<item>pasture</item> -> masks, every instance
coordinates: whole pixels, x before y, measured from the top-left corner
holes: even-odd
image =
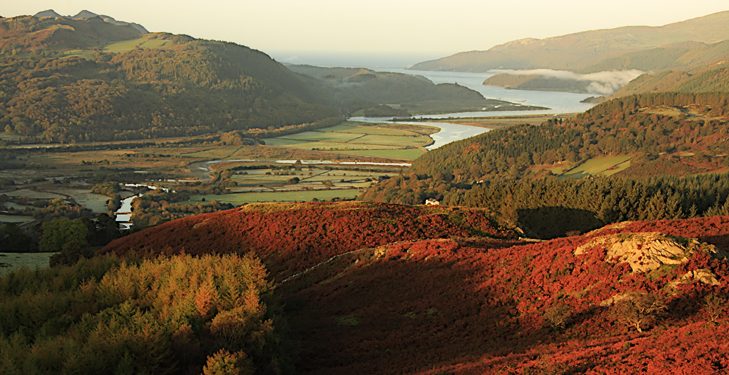
[[[192,195],[190,203],[202,203],[202,198],[205,198],[205,202],[210,202],[215,199],[219,202],[228,203],[238,206],[248,203],[271,202],[308,202],[316,199],[324,201],[336,198],[345,199],[353,199],[360,193],[359,189],[351,188],[346,189],[299,190],[281,191],[270,191],[228,194],[214,195]]]
[[[267,145],[304,150],[327,151],[343,155],[351,155],[406,160],[414,160],[425,152],[417,148],[432,144],[433,140],[427,135],[439,132],[438,128],[425,126],[401,124],[371,124],[348,122],[334,127],[265,139]]]
[[[3,276],[9,272],[23,267],[32,270],[49,267],[49,258],[56,253],[0,253],[0,276]]]
[[[567,171],[560,176],[560,178],[568,178],[572,177],[576,179],[582,178],[591,175],[602,175],[609,176],[619,172],[629,167],[630,165],[630,160],[634,157],[631,155],[617,155],[619,156],[614,156],[594,158],[588,160],[572,169]]]

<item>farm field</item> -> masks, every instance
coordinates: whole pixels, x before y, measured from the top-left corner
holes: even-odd
[[[589,175],[602,175],[609,176],[619,172],[629,167],[633,155],[619,155],[609,157],[593,158],[578,166],[560,175],[560,178],[569,178],[571,177],[577,179],[585,177]]]
[[[154,33],[149,33],[137,39],[113,43],[106,45],[103,50],[106,52],[117,53],[128,52],[138,47],[144,49],[150,49],[163,47],[172,45],[171,41],[159,39],[154,39],[160,34]]]
[[[35,220],[31,217],[29,216],[11,215],[4,215],[0,214],[0,223],[20,223],[31,222]]]
[[[327,201],[335,198],[346,199],[353,199],[360,193],[359,189],[335,189],[327,190],[323,189],[321,190],[303,190],[272,192],[273,191],[214,195],[192,195],[190,203],[203,203],[202,198],[205,198],[205,202],[209,202],[213,200],[223,203],[229,203],[238,206],[248,203],[271,202],[309,202],[315,199],[322,201]]]
[[[574,116],[571,114],[562,114],[557,116],[549,114],[544,114],[542,115],[503,116],[491,117],[469,118],[455,118],[431,120],[425,119],[421,121],[443,122],[464,125],[483,127],[492,129],[497,128],[523,124],[540,125],[547,120],[558,118],[568,118]]]
[[[13,270],[23,267],[33,270],[37,268],[44,268],[49,266],[49,258],[57,253],[0,253],[0,276],[4,275]]]
[[[305,150],[331,151],[341,155],[354,155],[406,160],[414,160],[425,152],[417,148],[428,146],[434,141],[427,135],[438,132],[438,128],[403,124],[368,124],[351,122],[315,131],[310,131],[273,138],[264,139],[267,145],[284,147]]]
[[[395,149],[393,150],[367,150],[345,151],[335,151],[338,153],[353,155],[376,157],[390,158],[408,160],[415,160],[426,152],[420,149]]]

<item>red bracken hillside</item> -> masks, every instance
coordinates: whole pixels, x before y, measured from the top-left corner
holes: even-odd
[[[286,297],[288,317],[295,338],[301,342],[299,374],[558,374],[591,373],[712,374],[729,370],[729,264],[722,252],[729,249],[729,216],[667,221],[620,223],[579,236],[538,243],[512,245],[454,239],[411,241],[348,253],[325,265],[279,285],[278,292]]]
[[[185,253],[194,255],[214,253],[254,253],[265,262],[271,275],[278,280],[305,270],[340,254],[359,249],[379,246],[399,241],[410,241],[419,239],[485,237],[515,239],[514,232],[498,224],[489,211],[481,209],[449,208],[353,202],[342,203],[252,204],[235,209],[175,220],[124,237],[109,244],[100,253],[125,254],[131,252],[144,256]]]

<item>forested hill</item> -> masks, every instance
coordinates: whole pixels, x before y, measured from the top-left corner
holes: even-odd
[[[428,153],[415,161],[410,171],[417,174],[433,175],[438,174],[451,175],[458,182],[490,181],[531,177],[536,167],[560,163],[575,166],[585,160],[605,156],[627,154],[643,155],[648,159],[662,155],[661,159],[695,156],[700,153],[713,162],[722,162],[729,143],[727,137],[729,118],[729,93],[692,94],[662,93],[633,96],[608,101],[570,119],[546,122],[540,126],[523,125],[485,133],[479,136],[450,144]]]
[[[416,114],[477,111],[496,108],[503,110],[510,108],[514,110],[528,109],[526,106],[495,99],[486,99],[478,92],[457,84],[436,84],[424,77],[398,73],[380,72],[362,68],[327,68],[305,65],[287,65],[293,71],[317,79],[328,95],[334,99],[334,105],[346,113],[363,114],[370,117],[389,116],[408,116]]]
[[[729,12],[721,12],[702,17],[659,27],[625,27],[590,31],[543,39],[523,39],[496,46],[486,51],[478,51],[464,52],[436,60],[423,62],[414,66],[415,70],[449,70],[482,72],[498,68],[521,69],[544,68],[577,71],[592,71],[588,68],[607,60],[613,59],[632,52],[653,49],[676,43],[691,41],[705,43],[715,43],[729,39]],[[638,67],[635,69],[648,70],[649,68]]]
[[[21,16],[23,17],[4,18],[0,19],[0,49],[4,54],[11,53],[35,52],[40,54],[71,49],[82,49],[100,47],[108,43],[138,38],[144,33],[129,24],[120,25],[107,22],[98,17],[87,19],[74,19],[59,17],[37,17]]]
[[[0,20],[0,30],[5,30],[5,45],[13,48],[0,49],[0,129],[26,136],[31,141],[54,142],[92,141],[193,135],[242,129],[275,127],[312,122],[340,114],[328,104],[328,98],[301,78],[263,53],[237,44],[196,39],[186,36],[161,33],[141,34],[131,27],[109,24],[96,17],[87,20],[17,17]]]
[[[659,219],[716,213],[723,210],[729,191],[716,192],[695,188],[693,181],[678,201],[672,197],[677,191],[666,189],[671,183],[645,179],[698,175],[713,172],[726,171],[729,164],[729,94],[688,94],[665,93],[633,96],[609,101],[571,119],[551,120],[540,126],[522,125],[496,130],[433,150],[415,161],[408,174],[380,182],[359,198],[364,200],[421,205],[426,198],[436,198],[450,204],[486,207],[513,221],[523,225],[527,217],[538,217],[531,224],[554,222],[543,212],[529,216],[534,210],[550,207],[570,217],[587,226],[572,229],[581,230],[618,220],[635,219]],[[572,178],[579,179],[590,176],[612,176],[623,180],[612,188],[603,183],[573,187],[565,185]],[[569,226],[542,230],[540,237],[552,237],[570,231]],[[648,199],[661,190],[660,199],[664,208],[648,209]],[[611,208],[622,200],[626,206],[623,211],[600,211],[603,203]],[[565,191],[581,191],[585,198],[581,206],[574,196],[565,195]],[[621,191],[623,195],[611,198],[604,192]],[[706,185],[696,181],[696,186]],[[513,183],[508,189],[504,184]]]

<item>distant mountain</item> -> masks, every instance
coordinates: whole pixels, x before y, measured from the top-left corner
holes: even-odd
[[[486,51],[474,51],[460,53],[440,59],[417,64],[411,69],[420,70],[467,71],[483,72],[498,68],[511,69],[527,69],[544,68],[585,72],[591,72],[605,60],[618,58],[626,54],[686,42],[715,43],[729,39],[729,11],[658,27],[635,26],[589,31],[544,39],[523,39],[496,46]],[[632,69],[649,70],[649,65],[633,64]]]
[[[143,26],[136,23],[132,23],[120,21],[118,21],[113,18],[109,16],[103,15],[98,15],[92,12],[85,10],[83,10],[74,16],[63,16],[51,9],[42,11],[35,14],[34,17],[41,18],[47,17],[56,18],[65,18],[77,20],[86,20],[91,18],[98,17],[104,21],[116,25],[130,25],[136,29],[140,32],[144,34],[149,32]]]
[[[34,16],[38,18],[47,17],[52,17],[54,18],[59,17],[64,17],[62,16],[51,9],[48,10],[42,11],[35,14]]]
[[[720,91],[725,92],[729,91],[729,41],[706,45],[702,44],[690,46],[690,48],[683,46],[664,48],[631,54],[621,58],[605,63],[611,66],[630,66],[635,61],[651,61],[655,64],[656,69],[639,77],[620,89],[612,96],[617,97],[639,94],[669,91],[695,93]],[[664,58],[671,55],[673,58]]]
[[[98,17],[102,19],[106,22],[118,25],[124,25],[128,24],[132,26],[136,29],[143,33],[148,33],[148,31],[141,25],[134,23],[129,23],[121,21],[118,21],[113,18],[109,16],[103,15],[98,15],[92,12],[85,10],[83,10],[71,18],[74,19],[87,19],[95,17]]]

